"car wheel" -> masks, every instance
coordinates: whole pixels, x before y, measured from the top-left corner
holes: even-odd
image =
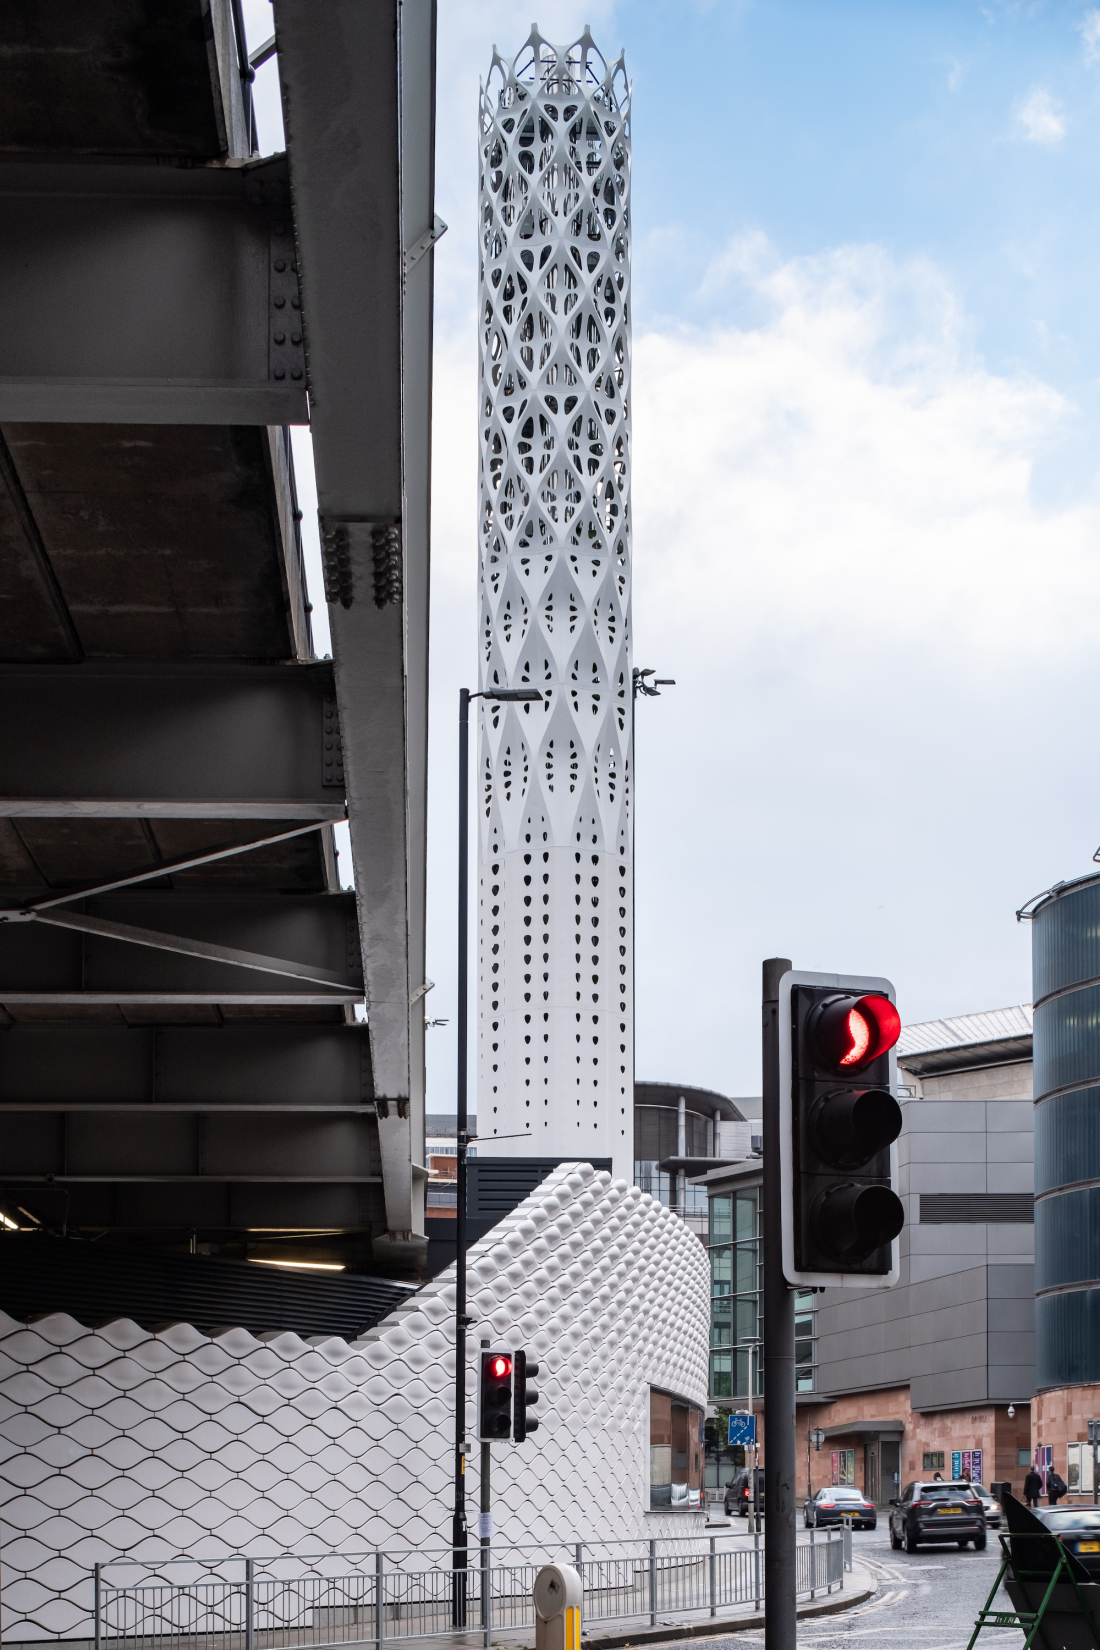
[[[907,1532],[904,1543],[906,1552],[912,1554],[918,1550],[918,1543],[915,1536]]]
[[[968,1539],[966,1538],[957,1541],[957,1547],[961,1550],[965,1550],[968,1545]]]
[[[986,1547],[986,1535],[984,1531],[981,1534],[973,1538],[973,1544],[975,1551],[984,1551]]]
[[[896,1551],[901,1549],[903,1544],[900,1536],[896,1535],[892,1525],[890,1527],[890,1538],[891,1548]]]

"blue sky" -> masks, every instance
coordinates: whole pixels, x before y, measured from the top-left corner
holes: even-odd
[[[1100,695],[1100,320],[1100,11],[1087,6],[917,3],[616,4],[567,1],[535,12],[543,33],[564,41],[588,22],[608,55],[624,47],[634,87],[634,658],[678,683],[640,708],[637,760],[637,1075],[752,1094],[759,1089],[759,960],[784,953],[802,967],[888,974],[907,1022],[1030,1000],[1030,946],[1014,908],[1053,881],[1088,872],[1100,835],[1095,703]],[[440,3],[437,208],[451,228],[437,250],[429,971],[431,1013],[452,1023],[429,1033],[429,1109],[451,1109],[454,1077],[454,699],[476,673],[475,205],[477,88],[495,44],[515,52],[534,20],[526,7]],[[253,39],[270,27],[267,0],[248,0]],[[256,82],[261,108],[272,108],[270,66]]]

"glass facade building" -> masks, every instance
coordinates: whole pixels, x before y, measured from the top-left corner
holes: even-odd
[[[715,1092],[663,1083],[636,1082],[634,1089],[634,1183],[664,1205],[678,1213],[706,1245],[708,1241],[708,1195],[706,1187],[692,1184],[692,1178],[723,1158],[723,1130],[732,1123],[748,1128],[735,1102]]]
[[[762,1291],[762,1191],[758,1169],[753,1179],[746,1175],[744,1183],[710,1193],[709,1201],[708,1245],[711,1271],[712,1309],[709,1395],[712,1404],[746,1407],[749,1395],[763,1396],[763,1374],[760,1349],[763,1338]],[[796,1391],[808,1393],[814,1391],[814,1298],[811,1291],[796,1294]]]

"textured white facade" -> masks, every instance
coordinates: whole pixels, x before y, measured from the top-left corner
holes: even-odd
[[[543,703],[501,705],[480,700],[477,793],[479,815],[479,1152],[483,1155],[567,1155],[612,1159],[616,1174],[633,1178],[633,922],[630,859],[632,799],[630,581],[630,97],[622,57],[609,67],[586,32],[573,45],[558,49],[534,31],[516,59],[494,58],[480,110],[480,253],[479,424],[480,686],[536,687]]]
[[[257,1338],[238,1328],[209,1338],[182,1324],[150,1334],[125,1319],[94,1330],[58,1314],[25,1326],[0,1316],[0,1442],[3,1454],[3,1641],[90,1636],[91,1565],[124,1555],[153,1563],[170,1556],[389,1551],[447,1543],[451,1512],[454,1279],[450,1268],[352,1346],[334,1338],[312,1346],[291,1334]],[[475,1360],[481,1336],[531,1349],[540,1362],[540,1431],[527,1445],[494,1447],[494,1502],[499,1542],[611,1538],[699,1531],[699,1513],[648,1513],[648,1392],[651,1385],[705,1405],[709,1330],[709,1277],[705,1251],[681,1220],[643,1193],[576,1163],[561,1168],[470,1252],[468,1426],[473,1433]],[[469,1485],[471,1513],[478,1493],[475,1453]]]

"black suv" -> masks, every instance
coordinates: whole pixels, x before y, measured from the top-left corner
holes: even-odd
[[[970,1540],[979,1552],[986,1547],[986,1526],[982,1502],[969,1482],[946,1482],[937,1480],[915,1482],[907,1486],[902,1497],[891,1501],[889,1520],[891,1545],[896,1551],[903,1546],[912,1554],[921,1544],[955,1542],[959,1548],[965,1548]]]
[[[759,1485],[759,1507],[762,1514],[764,1510],[764,1468],[745,1469],[739,1470],[725,1491],[724,1508],[727,1517],[735,1511],[741,1516],[747,1518],[750,1504],[753,1498],[752,1473],[756,1473]]]

